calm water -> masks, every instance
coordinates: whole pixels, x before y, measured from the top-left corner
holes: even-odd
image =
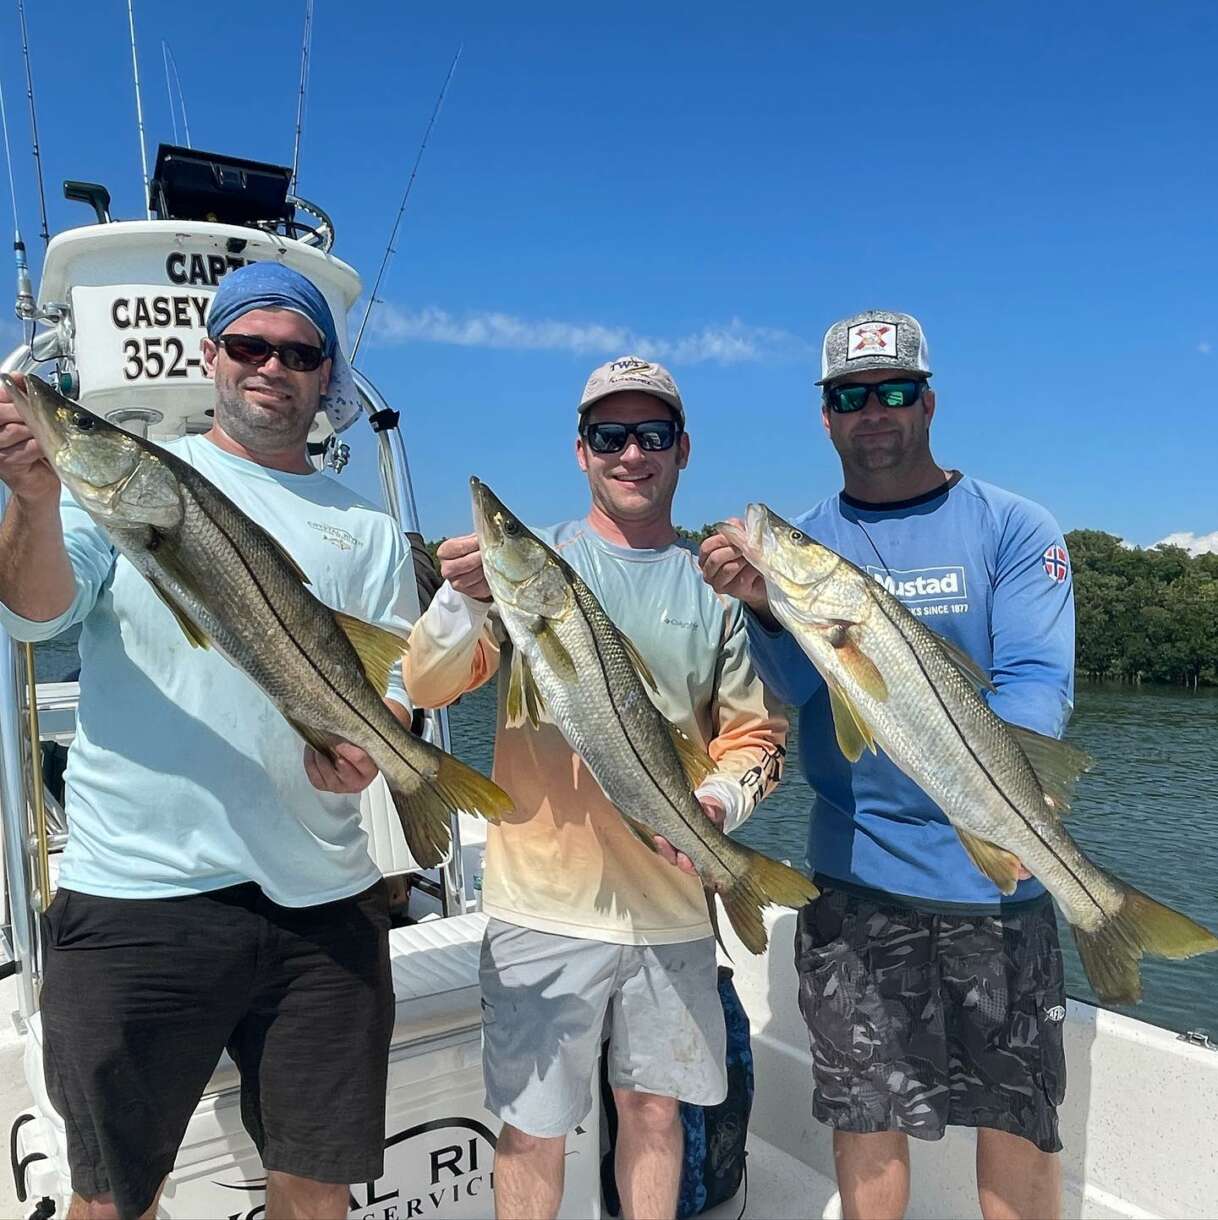
[[[1096,768],[1080,780],[1069,825],[1072,833],[1093,859],[1154,896],[1218,930],[1218,691],[1185,692],[1172,689],[1082,684],[1068,737],[1098,759]],[[1201,1029],[1218,1036],[1218,953],[1184,962],[1143,960],[1144,998],[1140,1006],[1121,1010],[1174,1030]],[[804,855],[810,791],[793,763],[779,787],[741,831],[742,839],[774,856],[800,861]],[[476,767],[489,772],[495,696],[493,684],[464,698],[451,712],[454,752]],[[38,649],[39,679],[60,680],[78,665],[74,637],[64,637]],[[1095,1003],[1063,920],[1062,925],[1070,994]],[[791,742],[790,758],[797,757],[797,741]]]

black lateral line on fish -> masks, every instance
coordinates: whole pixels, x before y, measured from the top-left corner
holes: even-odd
[[[878,606],[904,643],[934,693],[935,697],[967,751],[993,788],[1029,831],[1059,862],[1101,914],[1106,914],[1100,903],[1070,866],[1034,827],[1020,809],[1012,802],[971,746],[966,735],[956,721],[917,652],[888,611],[881,600],[869,589],[874,604]]]
[[[358,719],[364,723],[387,748],[410,770],[431,788],[436,791],[426,775],[412,764],[382,732],[327,678],[293,634],[238,545],[220,520],[209,512],[207,515],[229,544],[241,565],[246,571],[265,604],[297,651],[305,660],[307,665],[325,685]],[[302,587],[302,591],[332,616],[335,612]],[[283,559],[276,552],[276,562],[284,563]],[[265,532],[257,522],[252,522],[259,531]],[[198,499],[191,490],[192,498]]]
[[[576,607],[588,628],[593,641],[594,649],[611,703],[622,727],[624,736],[641,768],[681,821],[692,829],[703,845],[726,870],[731,871],[730,864],[701,833],[699,828],[690,824],[684,811],[674,803],[658,780],[650,771],[626,727],[626,722],[612,697],[613,687],[606,668],[606,660],[602,654],[598,633],[588,618],[577,590]],[[579,582],[591,597],[591,592],[574,571],[568,567],[569,575]],[[635,675],[644,699],[650,704],[650,700],[642,689],[642,681]],[[625,657],[627,672],[635,672]],[[611,620],[605,615],[606,620],[612,626]],[[658,717],[660,711],[655,709]]]

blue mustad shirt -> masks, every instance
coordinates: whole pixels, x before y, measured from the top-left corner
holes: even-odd
[[[862,503],[841,492],[795,520],[799,528],[879,580],[928,626],[960,646],[990,675],[997,690],[987,696],[991,707],[1001,718],[1051,736],[1061,736],[1072,708],[1075,619],[1069,557],[1059,528],[1048,512],[1032,502],[957,472],[942,487],[910,501],[879,505]],[[751,613],[747,616],[750,647],[759,674],[773,692],[799,710],[800,761],[816,797],[810,821],[807,864],[824,877],[925,903],[988,909],[1004,901],[1000,891],[969,860],[955,831],[938,806],[881,751],[850,764],[837,747],[826,684],[786,630],[769,632]],[[1044,893],[1033,878],[1021,883],[1009,903]]]

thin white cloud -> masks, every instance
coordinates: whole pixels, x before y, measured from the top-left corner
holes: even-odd
[[[459,317],[432,305],[411,311],[385,303],[374,316],[372,331],[379,343],[393,345],[414,342],[433,342],[460,346],[537,351],[546,350],[607,357],[627,353],[684,364],[711,362],[724,364],[806,358],[813,349],[796,335],[780,329],[750,326],[735,318],[724,326],[709,326],[681,337],[644,335],[626,327],[525,318],[501,312],[470,312]]]
[[[1202,341],[1197,344],[1197,350],[1200,354],[1209,355],[1212,351],[1212,346],[1210,342],[1206,341]]]
[[[1194,556],[1209,553],[1218,554],[1218,530],[1207,534],[1199,535],[1191,531],[1179,531],[1168,535],[1154,545],[1171,545],[1181,547]]]

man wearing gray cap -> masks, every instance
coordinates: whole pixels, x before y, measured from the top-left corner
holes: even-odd
[[[215,650],[193,647],[169,608],[60,483],[6,394],[0,391],[0,476],[13,494],[0,527],[0,621],[14,638],[43,641],[79,623],[82,664],[77,730],[67,769],[68,837],[55,898],[43,917],[45,964],[41,1009],[47,1094],[65,1122],[75,1218],[150,1217],[197,1103],[225,1048],[241,1073],[241,1117],[267,1169],[267,1215],[346,1216],[351,1182],[374,1181],[383,1169],[385,1086],[393,1010],[385,885],[367,851],[357,795],[377,774],[363,749],[337,742],[333,758],[312,751],[264,694]],[[330,308],[315,284],[285,265],[260,261],[226,276],[211,305],[202,361],[215,386],[214,424],[207,434],[170,440],[165,447],[201,472],[284,546],[327,606],[405,634],[403,587],[414,571],[394,520],[310,465],[305,439],[319,409],[341,424],[358,407]],[[386,701],[398,719],[409,720],[406,694],[395,676]]]
[[[657,855],[639,842],[553,724],[507,726],[501,703],[495,741],[494,779],[512,796],[517,811],[488,832],[483,908],[491,916],[481,956],[487,1106],[504,1121],[494,1163],[496,1212],[501,1220],[554,1217],[562,1197],[565,1138],[595,1105],[593,1077],[607,1020],[612,1030],[605,1053],[620,1123],[615,1172],[626,1217],[672,1217],[675,1212],[683,1143],[678,1102],[715,1105],[725,1097],[725,1030],[717,983],[715,947],[702,888],[688,859],[657,837]],[[654,675],[661,712],[714,758],[717,769],[696,791],[706,815],[730,831],[744,820],[779,776],[787,723],[767,699],[749,660],[740,604],[715,595],[700,579],[694,553],[680,542],[672,521],[672,499],[691,450],[681,397],[667,369],[629,355],[595,369],[580,400],[576,458],[588,481],[592,502],[586,517],[537,531],[586,581],[618,628],[633,641]],[[438,549],[444,584],[412,633],[405,669],[407,690],[419,706],[443,705],[496,674],[502,638],[487,624],[491,607],[475,534],[448,540]]]
[[[1027,874],[1008,899],[973,865],[943,811],[881,752],[847,763],[836,743],[828,690],[806,655],[770,614],[763,580],[724,537],[714,534],[702,547],[703,572],[713,587],[746,602],[750,648],[766,685],[800,712],[801,764],[815,793],[807,860],[823,893],[800,913],[796,941],[801,1007],[810,1032],[815,1081],[813,1113],[832,1128],[844,1216],[901,1217],[909,1200],[908,1136],[938,1140],[948,1125],[977,1127],[978,1194],[985,1217],[1054,1217],[1061,1207],[1057,1109],[1066,1087],[1061,1024],[1065,1014],[1062,967],[1052,904],[1042,885]],[[971,656],[993,679],[989,703],[1001,718],[1059,737],[1073,705],[1074,613],[1068,556],[1058,527],[1043,507],[938,464],[928,444],[936,405],[925,335],[916,318],[874,309],[835,323],[824,336],[822,422],[842,461],[845,489],[794,521],[800,529],[873,575],[931,627]]]

